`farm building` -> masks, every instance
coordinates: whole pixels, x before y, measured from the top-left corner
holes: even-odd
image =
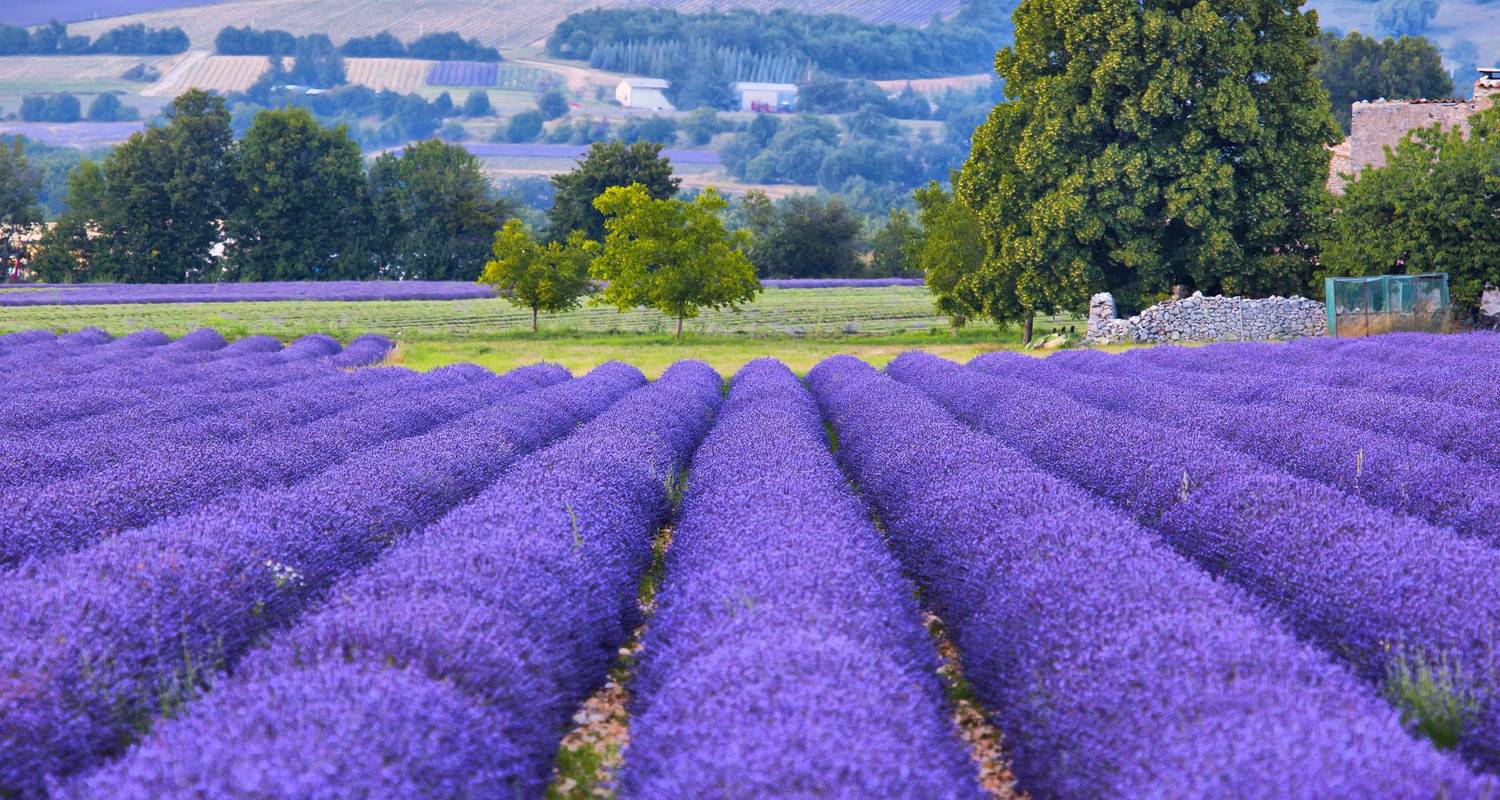
[[[799,90],[795,84],[776,83],[738,82],[732,85],[739,102],[739,108],[743,111],[778,112],[792,111],[795,106]]]
[[[671,84],[666,80],[647,78],[628,78],[620,82],[615,91],[616,100],[624,107],[662,111],[676,110],[667,99],[664,92]]]
[[[1337,193],[1342,191],[1343,182],[1338,174],[1345,173],[1357,176],[1365,167],[1379,167],[1385,164],[1385,147],[1394,147],[1411,129],[1439,124],[1446,128],[1456,126],[1467,129],[1469,117],[1487,108],[1500,97],[1500,68],[1480,68],[1472,99],[1430,100],[1426,99],[1361,101],[1353,104],[1350,136],[1342,145],[1344,152],[1335,149],[1331,170],[1330,189]]]

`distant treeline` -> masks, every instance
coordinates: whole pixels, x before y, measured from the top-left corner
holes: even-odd
[[[412,58],[443,61],[458,60],[497,62],[502,60],[498,49],[484,45],[476,39],[465,39],[457,32],[437,32],[425,35],[407,44],[387,31],[372,36],[354,37],[335,50],[341,55],[351,57]],[[221,30],[214,41],[218,53],[228,55],[294,56],[300,43],[309,40],[329,41],[325,34],[315,34],[299,37],[283,30],[257,30],[250,27],[230,27]]]
[[[85,118],[80,100],[68,91],[52,94],[36,94],[24,96],[19,113],[23,120],[35,122],[78,122]],[[109,93],[100,93],[90,104],[86,117],[90,122],[108,122],[132,120],[139,118],[138,110],[122,103],[117,95]]]
[[[687,48],[708,46],[794,62],[806,62],[831,75],[877,79],[978,73],[991,70],[996,50],[1011,40],[1010,13],[1015,6],[1014,0],[966,0],[959,13],[949,20],[935,19],[925,28],[867,22],[843,15],[814,15],[784,10],[763,14],[745,10],[688,15],[664,9],[598,9],[572,14],[556,27],[546,46],[550,56],[586,60],[605,68],[616,68],[632,51],[668,45]],[[668,79],[681,78],[699,63],[662,57],[646,73]]]
[[[476,159],[461,148],[430,140],[379,157],[367,164],[344,127],[324,128],[303,108],[259,111],[246,135],[236,141],[231,132],[231,116],[222,98],[193,89],[175,99],[163,123],[136,134],[98,161],[82,161],[68,178],[66,209],[45,239],[35,267],[49,281],[163,282],[370,279],[474,280],[480,274],[495,233],[513,210],[498,198]]]
[[[55,21],[30,31],[25,28],[0,24],[0,55],[72,55],[87,54],[164,55],[188,51],[190,40],[181,28],[151,29],[141,24],[123,25],[110,30],[91,41],[86,35],[68,35],[67,25]]]

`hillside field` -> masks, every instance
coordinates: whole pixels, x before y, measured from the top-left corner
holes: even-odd
[[[712,0],[660,0],[644,4],[635,0],[555,0],[543,3],[532,0],[272,0],[240,0],[232,2],[158,10],[105,19],[81,18],[71,29],[94,36],[119,24],[141,22],[153,27],[181,26],[192,37],[194,47],[209,47],[220,29],[229,26],[273,27],[297,33],[327,32],[337,43],[352,37],[389,30],[404,38],[414,38],[422,32],[455,30],[490,45],[509,48],[531,45],[545,39],[559,22],[571,13],[598,7],[631,7],[651,5],[691,12],[727,7]],[[937,13],[950,14],[959,9],[957,0],[749,0],[735,5],[763,10],[781,7],[814,13],[844,13],[870,20],[920,25]],[[104,11],[113,5],[125,10],[141,6],[141,0],[100,0],[94,5]]]

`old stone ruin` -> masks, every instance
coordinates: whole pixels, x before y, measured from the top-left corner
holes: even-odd
[[[1091,298],[1086,335],[1082,343],[1094,345],[1284,340],[1325,334],[1327,330],[1325,306],[1320,302],[1300,297],[1252,299],[1236,297],[1208,296],[1196,292],[1191,296],[1154,305],[1127,319],[1117,318],[1114,297],[1109,293],[1096,294]]]
[[[1479,69],[1472,100],[1446,99],[1377,100],[1356,102],[1352,107],[1351,132],[1345,141],[1332,148],[1329,185],[1331,191],[1341,193],[1346,181],[1344,175],[1355,179],[1364,168],[1384,166],[1386,159],[1386,147],[1394,148],[1409,130],[1440,124],[1445,128],[1459,127],[1467,132],[1469,118],[1500,100],[1500,68]]]

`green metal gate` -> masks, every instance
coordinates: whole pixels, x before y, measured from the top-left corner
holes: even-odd
[[[1325,279],[1325,293],[1329,335],[1345,337],[1360,337],[1396,331],[1409,331],[1445,333],[1453,329],[1447,273],[1428,273],[1417,275],[1395,275]]]

